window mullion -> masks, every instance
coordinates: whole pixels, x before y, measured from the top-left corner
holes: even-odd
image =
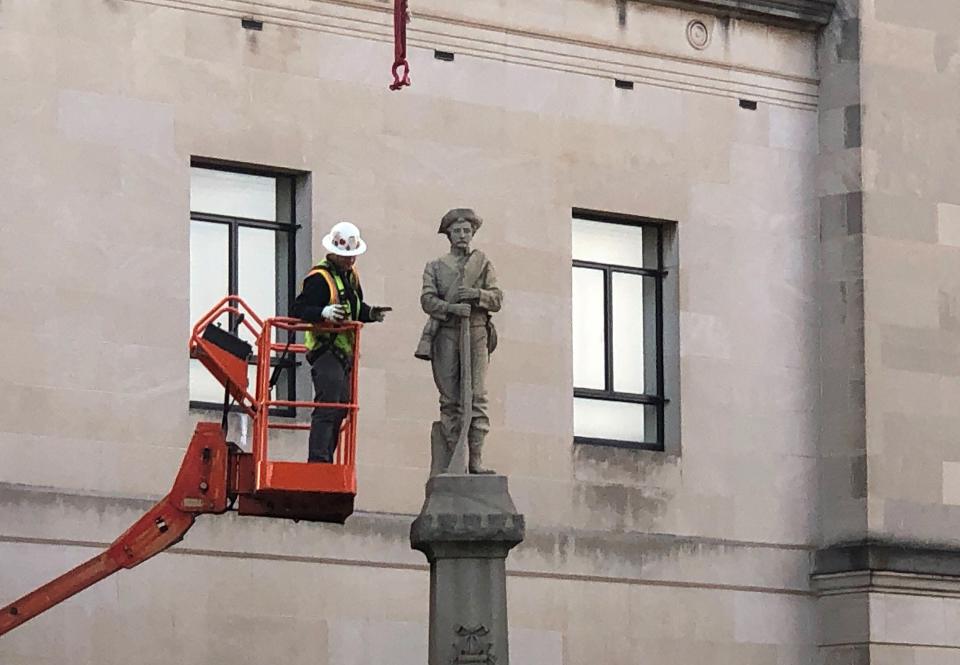
[[[662,279],[658,278],[655,281],[656,345],[656,365],[657,395],[665,399],[664,385],[663,364],[663,314],[662,310],[663,292],[663,286]],[[664,435],[664,408],[662,403],[657,409],[657,441],[662,444]]]
[[[296,181],[291,177],[290,188],[290,224],[292,228],[287,240],[287,282],[286,286],[287,294],[287,310],[292,306],[296,297],[297,270],[296,259],[297,222],[296,193]],[[294,362],[286,373],[287,399],[296,400],[296,369],[297,365],[294,357]],[[296,333],[292,331],[287,331],[287,345],[292,345],[296,340]],[[282,315],[288,315],[287,311]]]
[[[228,295],[238,295],[239,269],[238,271],[239,255],[239,227],[238,223],[234,221],[229,224],[228,249],[229,254],[228,263]],[[238,331],[240,323],[237,314],[231,313],[229,317],[230,329],[235,335]]]
[[[663,234],[662,227],[658,226],[656,230],[657,267],[660,274],[655,279],[656,355],[657,393],[662,399],[666,400],[664,373],[664,351],[663,347],[664,339],[663,286],[664,263],[663,258]],[[657,409],[657,441],[660,445],[664,445],[665,439],[665,409],[662,402]]]
[[[605,360],[605,391],[613,391],[614,384],[613,331],[612,319],[613,315],[612,306],[613,299],[612,270],[608,267],[604,267],[604,338],[605,352],[604,356]]]

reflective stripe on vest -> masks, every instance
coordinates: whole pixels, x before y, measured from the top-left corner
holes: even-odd
[[[352,354],[353,350],[353,332],[343,332],[335,334],[321,332],[319,324],[315,329],[306,331],[305,336],[305,346],[310,350],[314,350],[324,342],[331,343],[345,353]],[[319,274],[323,276],[327,284],[330,295],[330,304],[340,304],[340,294],[344,289],[343,281],[340,275],[332,271],[329,264],[324,260],[315,266],[305,277],[304,281],[314,275]],[[359,294],[355,297],[356,302],[345,302],[348,314],[347,318],[353,320],[359,318],[360,302]],[[355,269],[351,275],[351,280],[355,293],[359,282]]]

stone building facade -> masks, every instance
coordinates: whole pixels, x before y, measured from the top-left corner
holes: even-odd
[[[468,204],[486,218],[476,242],[495,263],[506,298],[491,374],[489,464],[506,474],[529,535],[508,561],[512,662],[557,664],[946,665],[960,659],[960,408],[960,114],[960,6],[952,0],[618,0],[414,2],[409,37],[413,88],[388,92],[392,31],[388,6],[376,0],[0,0],[0,259],[4,350],[0,365],[0,604],[13,599],[103,549],[169,487],[196,421],[220,417],[196,403],[185,347],[200,273],[196,169],[287,178],[288,224],[299,225],[287,268],[302,276],[330,224],[345,218],[358,223],[370,247],[360,265],[368,300],[396,308],[385,325],[367,328],[360,373],[359,509],[344,527],[226,516],[201,518],[182,544],[130,572],[122,572],[0,639],[3,665],[222,663],[341,665],[426,662],[427,573],[422,557],[408,548],[408,525],[422,503],[436,399],[428,367],[411,356],[423,322],[417,301],[422,265],[446,248],[435,227],[446,209]],[[654,445],[627,447],[575,441],[574,386],[578,306],[571,277],[577,219],[631,222],[658,229],[662,253],[657,380]],[[306,441],[292,434],[275,442],[284,455],[303,455]]]

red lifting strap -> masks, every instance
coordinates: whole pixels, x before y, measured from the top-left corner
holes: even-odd
[[[409,72],[410,68],[406,58],[406,25],[409,20],[409,16],[407,0],[395,0],[394,15],[395,58],[392,68],[394,82],[389,86],[391,90],[400,90],[403,86],[410,86]]]

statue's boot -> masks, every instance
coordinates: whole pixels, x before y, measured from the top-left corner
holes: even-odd
[[[496,474],[494,470],[484,467],[481,462],[481,458],[482,442],[478,441],[470,441],[469,451],[468,472],[471,474]]]

